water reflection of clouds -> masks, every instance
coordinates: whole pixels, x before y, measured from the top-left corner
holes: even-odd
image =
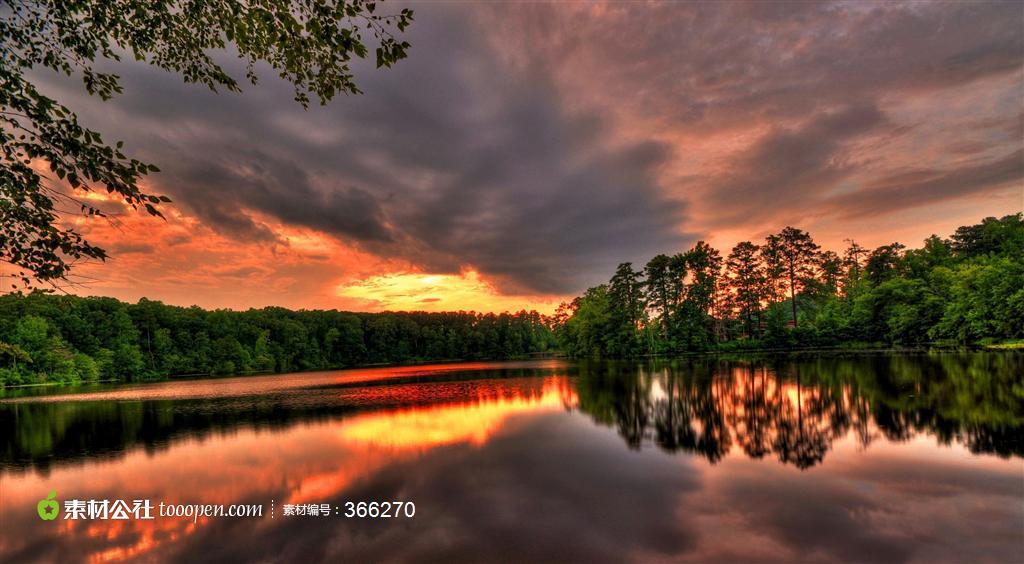
[[[596,432],[588,422],[548,411],[499,430],[482,448],[466,443],[446,446],[416,458],[397,459],[349,484],[342,495],[356,499],[415,499],[420,518],[409,523],[345,522],[335,526],[303,527],[295,521],[275,528],[252,555],[299,538],[322,558],[423,560],[561,560],[578,561],[675,560],[701,562],[716,560],[744,561],[903,562],[1006,560],[1013,543],[981,542],[973,537],[1021,539],[1013,527],[1021,521],[1020,486],[1004,461],[982,468],[955,462],[966,451],[950,452],[953,463],[921,468],[918,444],[872,450],[876,464],[830,464],[810,473],[767,460],[730,459],[713,466],[697,456],[668,456],[652,450],[623,454],[622,445],[610,430]],[[856,461],[860,455],[855,440],[836,445],[836,459]],[[920,497],[915,481],[941,485],[934,495]],[[205,553],[200,543],[189,549],[192,556]]]
[[[0,556],[5,562],[144,559],[189,561],[242,560],[282,561],[397,560],[748,561],[1006,561],[1024,545],[1021,460],[974,455],[952,419],[934,419],[935,406],[944,408],[939,379],[925,404],[909,404],[885,378],[870,390],[778,379],[769,371],[726,371],[724,377],[687,379],[663,370],[649,373],[582,372],[579,377],[540,375],[314,390],[302,402],[288,394],[269,412],[232,399],[217,403],[155,403],[155,412],[106,409],[99,415],[73,409],[55,412],[77,422],[66,437],[91,438],[81,428],[122,421],[121,456],[35,467],[36,471],[4,475]],[[158,520],[151,522],[41,523],[32,512],[36,499],[53,487],[65,498],[139,498],[197,503],[288,503],[386,499],[415,501],[418,515],[410,521],[263,519]],[[808,437],[822,437],[828,454],[812,452],[813,467],[774,455],[788,441],[795,445]],[[185,425],[191,434],[165,437],[164,428]],[[180,419],[156,425],[164,408]],[[341,402],[345,408],[321,409],[324,401]],[[998,426],[979,428],[999,440]],[[164,437],[164,448],[152,448],[152,437]],[[138,428],[128,424],[134,415],[144,421]],[[317,409],[298,409],[315,398]],[[23,422],[30,405],[19,404]]]
[[[562,411],[575,405],[575,396],[565,378],[505,380],[504,385],[452,383],[437,384],[437,397],[449,397],[453,386],[471,394],[461,402],[371,413],[326,423],[299,425],[280,433],[247,428],[215,437],[183,439],[158,452],[133,451],[114,461],[93,462],[16,476],[18,487],[9,495],[5,484],[4,506],[32,510],[39,493],[53,488],[79,499],[149,499],[157,503],[238,503],[335,502],[354,483],[396,465],[411,463],[433,448],[465,444],[481,446],[512,417],[542,411]],[[62,522],[58,530],[27,515],[11,515],[25,535],[11,535],[8,528],[0,541],[0,555],[18,561],[38,559],[44,561],[108,561],[176,554],[194,544],[201,561],[206,537],[215,540],[229,528],[236,537],[250,536],[272,527],[265,521],[235,520],[201,518],[197,524],[181,519],[117,522]],[[53,532],[74,542],[49,542]],[[334,526],[317,523],[313,526],[332,530]],[[403,388],[389,388],[392,395]],[[8,512],[0,506],[0,516]]]
[[[644,555],[663,555],[684,552],[696,541],[683,525],[688,517],[677,509],[680,493],[700,490],[699,474],[689,468],[688,458],[670,458],[654,452],[633,453],[624,461],[620,440],[609,432],[598,432],[583,419],[547,411],[495,434],[483,449],[464,444],[432,452],[416,461],[391,466],[345,492],[351,498],[390,496],[417,501],[417,519],[407,527],[357,521],[332,530],[310,531],[313,545],[321,541],[333,544],[337,555],[358,561],[381,559],[436,561],[474,561],[499,559],[507,561],[616,561]]]
[[[702,561],[949,562],[1014,561],[1024,540],[1024,509],[1020,502],[1024,493],[1020,465],[994,459],[974,459],[962,445],[946,449],[937,457],[935,447],[926,436],[907,444],[877,444],[867,458],[852,436],[836,444],[830,463],[810,472],[771,462],[731,459],[714,466],[703,466],[705,489],[685,501],[699,513],[700,547],[683,560]],[[723,541],[722,530],[731,530],[746,539],[755,539],[750,547]]]

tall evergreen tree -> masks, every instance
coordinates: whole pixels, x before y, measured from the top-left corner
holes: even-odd
[[[819,248],[808,233],[799,229],[787,226],[778,235],[779,251],[785,271],[790,296],[794,327],[798,324],[796,295],[807,286],[807,281],[814,278],[815,261]]]
[[[681,340],[689,348],[703,349],[711,344],[714,331],[714,320],[712,316],[715,306],[718,278],[721,270],[722,260],[719,252],[703,241],[698,241],[693,248],[683,255],[687,268],[688,276],[682,301],[678,309],[676,326]]]
[[[818,257],[818,267],[820,274],[820,281],[825,287],[828,293],[832,294],[837,293],[842,275],[843,261],[836,252],[827,250],[820,253]]]
[[[673,291],[670,276],[670,267],[671,259],[667,255],[659,254],[651,259],[644,268],[645,286],[645,291],[647,298],[647,305],[659,325],[662,337],[666,339],[670,331],[670,313],[674,304],[672,298]]]
[[[785,288],[784,277],[786,271],[780,238],[776,235],[771,234],[766,237],[765,243],[760,248],[761,260],[764,266],[766,281],[766,297],[769,303],[782,302]]]
[[[629,356],[635,354],[639,345],[639,337],[638,330],[643,319],[645,307],[642,290],[643,286],[640,273],[633,270],[632,264],[627,262],[619,265],[608,286],[608,297],[613,329],[613,334],[609,336],[609,352],[614,355],[621,356]]]
[[[742,323],[745,332],[749,335],[759,334],[761,305],[766,293],[765,274],[765,268],[759,253],[760,247],[752,242],[744,241],[734,247],[726,260],[727,286],[737,314]]]

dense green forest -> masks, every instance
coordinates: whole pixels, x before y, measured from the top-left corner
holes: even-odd
[[[850,240],[843,254],[821,249],[809,233],[789,226],[760,243],[740,242],[725,256],[702,241],[685,253],[654,256],[640,271],[627,262],[620,265],[608,283],[592,288],[557,311],[554,330],[564,351],[574,357],[624,357],[712,350],[735,350],[868,344],[977,343],[1024,338],[1024,224],[1021,213],[958,228],[949,239],[930,236],[921,248],[909,250],[897,242],[869,250]]]
[[[547,319],[536,312],[489,314],[463,313],[353,313],[334,311],[292,311],[281,308],[238,311],[175,307],[145,299],[131,305],[112,298],[88,298],[35,292],[28,295],[17,293],[0,296],[0,385],[52,382],[72,383],[101,380],[136,381],[180,375],[237,374],[257,372],[282,372],[345,367],[358,365],[456,359],[509,359],[557,347]]]

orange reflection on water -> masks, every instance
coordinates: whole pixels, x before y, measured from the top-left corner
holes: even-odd
[[[413,406],[321,422],[298,424],[276,432],[241,427],[228,433],[178,439],[166,449],[148,453],[137,448],[118,458],[52,468],[47,475],[29,473],[4,477],[5,504],[22,512],[31,511],[40,493],[55,487],[64,499],[148,499],[153,502],[215,504],[264,503],[268,514],[271,498],[281,503],[329,502],[354,484],[392,465],[412,461],[439,447],[461,444],[482,446],[514,417],[577,407],[579,398],[566,377],[502,379],[496,382],[469,381],[370,387],[345,391],[371,401],[386,392],[387,400],[402,404],[449,398],[445,403]],[[25,535],[9,536],[13,549],[37,535],[57,535],[70,544],[89,548],[82,560],[101,562],[162,558],[168,548],[203,530],[212,520],[156,516],[153,520],[109,521],[61,521],[57,528],[48,528],[31,519],[23,523]],[[261,529],[275,524],[264,518],[253,524]]]
[[[165,542],[173,542],[183,536],[190,534],[207,519],[203,518],[197,523],[183,519],[168,519],[139,522],[145,524],[141,526],[125,521],[97,521],[88,524],[85,534],[90,537],[102,537],[109,542],[116,543],[121,537],[137,539],[131,544],[116,545],[90,554],[88,560],[93,563],[115,562],[139,558]]]
[[[578,396],[565,377],[545,378],[537,387],[537,381],[506,381],[507,386],[498,391],[480,391],[475,400],[406,408],[357,416],[343,421],[333,438],[337,445],[353,455],[339,461],[323,472],[307,474],[296,484],[290,485],[289,503],[299,503],[325,499],[343,492],[354,481],[390,464],[410,460],[435,448],[457,444],[484,445],[512,416],[570,408],[578,406]],[[422,393],[422,387],[410,388],[410,393]]]
[[[403,409],[391,412],[361,416],[347,423],[340,431],[344,441],[402,450],[424,450],[439,446],[466,442],[482,446],[499,429],[510,416],[537,410],[573,408],[578,404],[578,396],[563,377],[546,379],[540,392],[535,394],[523,393],[518,390],[513,395],[483,396],[472,402]]]

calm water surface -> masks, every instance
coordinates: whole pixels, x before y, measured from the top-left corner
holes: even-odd
[[[126,386],[19,392],[0,399],[0,561],[319,561],[416,560],[609,561],[1020,562],[1024,543],[1024,353],[873,354],[737,360],[699,359],[652,363],[572,363],[557,361],[464,364],[357,370]],[[58,499],[146,499],[165,503],[265,504],[263,518],[162,518],[124,521],[40,520],[35,504],[54,489]],[[326,503],[343,510],[345,501],[408,500],[415,503],[415,517],[382,520],[282,515],[284,504]]]

